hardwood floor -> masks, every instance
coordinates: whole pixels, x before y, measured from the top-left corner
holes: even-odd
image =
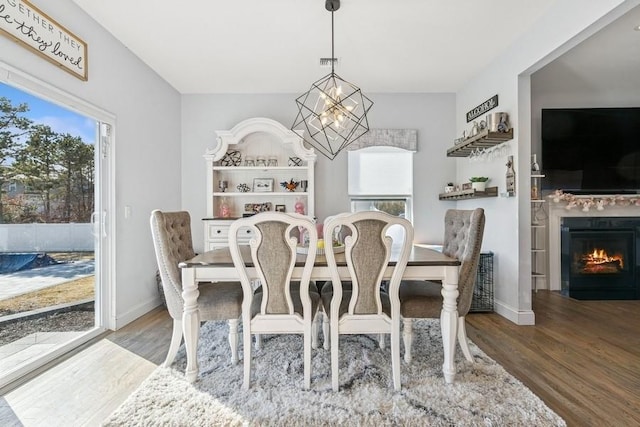
[[[536,317],[536,326],[518,326],[496,314],[470,314],[467,318],[467,330],[469,338],[513,375],[525,384],[550,407],[566,420],[568,426],[640,426],[640,301],[579,301],[564,297],[557,292],[539,291],[533,295],[533,307]]]
[[[518,326],[496,314],[468,314],[467,329],[470,339],[533,391],[572,426],[640,426],[640,305],[640,301],[576,301],[552,292],[541,291],[532,296],[537,325],[533,326]],[[164,359],[171,335],[171,320],[165,311],[155,310],[140,319],[75,354],[28,382],[12,390],[4,391],[0,403],[0,426],[16,426],[97,425],[119,406]]]

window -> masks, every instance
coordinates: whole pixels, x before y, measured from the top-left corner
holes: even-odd
[[[352,212],[372,210],[383,211],[393,215],[405,218],[412,222],[413,174],[413,152],[395,147],[384,147],[376,146],[348,152],[348,188],[351,207]],[[389,234],[394,235],[393,231]]]
[[[412,220],[413,174],[413,152],[393,147],[371,147],[348,152],[348,189],[352,212],[367,210],[380,210]]]

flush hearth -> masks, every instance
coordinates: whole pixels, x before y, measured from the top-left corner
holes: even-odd
[[[640,240],[640,218],[584,217],[568,217],[562,219],[561,234],[561,291],[572,298],[588,300],[640,299],[640,261],[637,256]]]

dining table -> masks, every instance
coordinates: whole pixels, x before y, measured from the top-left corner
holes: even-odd
[[[431,248],[413,244],[403,276],[403,280],[436,280],[442,282],[443,305],[440,318],[444,356],[442,369],[446,383],[454,383],[456,369],[454,359],[458,321],[457,305],[458,289],[458,277],[460,261]],[[198,375],[197,350],[200,325],[198,306],[198,282],[239,281],[239,274],[235,267],[228,247],[222,247],[198,255],[178,264],[181,269],[184,305],[183,316],[183,328],[187,361],[185,376],[189,382],[195,382]],[[316,256],[310,280],[319,281],[331,280],[331,274],[325,256],[320,254]],[[340,276],[347,281],[350,277],[344,253],[336,253],[336,260]],[[255,270],[251,268],[252,264],[249,246],[242,246],[241,251],[244,261],[249,267],[249,276],[256,278]],[[299,255],[292,276],[292,280],[300,279],[302,273],[305,255]],[[382,278],[389,279],[398,254],[392,250],[388,269]]]

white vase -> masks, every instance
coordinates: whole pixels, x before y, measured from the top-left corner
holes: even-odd
[[[486,188],[486,182],[472,182],[472,188],[476,191],[484,192]]]

